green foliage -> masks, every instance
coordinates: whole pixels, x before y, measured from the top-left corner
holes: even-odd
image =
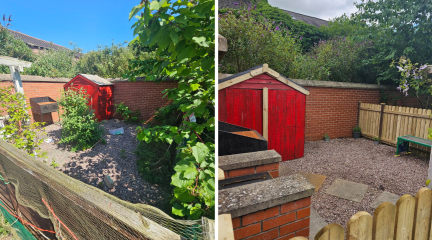
[[[120,153],[120,157],[124,159],[125,157],[126,159],[126,151],[123,149],[121,149]]]
[[[361,132],[361,127],[357,126],[356,125],[353,129],[353,132]]]
[[[365,54],[367,53],[367,49],[371,47],[371,44],[367,42],[361,42],[359,43],[347,38],[338,37],[333,39],[319,41],[309,52],[303,55],[299,55],[294,63],[294,68],[291,74],[287,76],[299,79],[318,80],[344,82],[366,82],[362,77],[360,67]]]
[[[146,1],[131,10],[130,19],[144,9],[143,13],[136,16],[139,20],[133,25],[134,34],[138,35],[134,41],[138,42],[144,46],[153,47],[157,42],[156,61],[150,69],[151,63],[144,61],[135,61],[136,67],[140,71],[134,71],[129,74],[129,79],[133,80],[136,74],[145,74],[147,80],[159,81],[169,77],[178,81],[178,87],[164,91],[173,104],[178,104],[178,108],[182,113],[183,120],[181,124],[176,126],[169,125],[159,126],[154,126],[148,129],[138,128],[138,139],[149,143],[153,141],[171,144],[179,144],[177,148],[180,153],[180,159],[175,168],[176,174],[172,176],[171,184],[175,186],[172,213],[178,216],[190,219],[198,219],[201,215],[214,217],[215,205],[214,143],[210,142],[202,143],[197,143],[198,137],[206,130],[209,135],[214,134],[215,78],[215,19],[214,14],[215,0],[192,1],[182,0],[172,2],[162,1]],[[197,121],[188,121],[188,117],[193,113]]]
[[[124,121],[131,122],[139,122],[140,120],[140,113],[138,110],[134,111],[130,110],[123,102],[119,104],[117,104],[115,105],[116,109],[116,113],[117,112],[123,116]]]
[[[297,39],[301,37],[302,39],[300,43],[302,51],[307,51],[317,42],[322,39],[327,39],[326,33],[322,31],[322,29],[312,25],[307,24],[301,21],[297,21],[292,18],[288,13],[279,8],[270,5],[267,0],[256,0],[253,6],[241,6],[241,9],[250,9],[255,8],[258,13],[262,16],[266,18],[268,22],[272,23],[281,24],[280,28],[289,30],[290,34],[293,34]],[[224,14],[230,11],[237,11],[232,9],[221,9],[218,14]]]
[[[32,156],[37,155],[40,151],[40,145],[44,140],[37,137],[43,133],[41,127],[44,123],[35,122],[30,125],[30,116],[27,111],[32,107],[27,107],[26,104],[24,95],[20,93],[14,93],[13,86],[0,88],[0,109],[4,109],[9,118],[6,122],[5,127],[1,129],[2,131],[3,139],[7,141],[19,149],[23,150]]]
[[[376,141],[380,141],[380,138],[378,137],[374,137],[373,140]]]
[[[170,145],[166,143],[153,141],[147,144],[145,141],[140,141],[134,153],[138,156],[137,165],[139,174],[147,181],[151,183],[161,184],[165,186],[168,186],[170,182],[170,176],[174,174],[173,168],[175,164],[174,156],[176,152],[175,147],[170,147]]]
[[[153,118],[149,123],[149,124],[154,125],[162,125],[179,126],[181,123],[183,118],[179,109],[180,104],[172,104],[172,103],[168,105],[157,109],[154,114]]]
[[[329,138],[329,136],[326,132],[326,134],[324,134],[324,138]]]
[[[58,102],[64,112],[61,114],[62,124],[62,135],[59,143],[72,144],[72,151],[83,150],[90,148],[98,141],[102,138],[102,130],[94,115],[94,111],[88,106],[89,100],[89,96],[84,89],[77,89],[72,87],[62,93],[62,96]]]
[[[335,18],[330,21],[329,20],[328,26],[322,26],[320,29],[330,38],[345,37],[350,38],[354,38],[354,36],[358,35],[358,33],[367,29],[367,24],[364,22],[358,21],[353,16],[349,17],[345,14],[341,15],[343,16],[337,17]]]
[[[386,91],[384,90],[380,90],[380,103],[385,103],[387,105],[391,105],[396,106],[397,104],[397,102],[402,96],[399,95],[397,96],[396,97],[394,93],[386,93]]]
[[[51,166],[54,168],[58,167],[59,166],[55,161],[54,159],[53,159],[50,165]]]
[[[8,29],[0,26],[0,56],[7,56],[20,59],[21,60],[33,62],[36,58],[36,56],[26,44],[21,40],[15,39],[11,34]],[[0,73],[10,73],[9,67],[7,66],[0,65]]]
[[[221,62],[220,71],[226,73],[238,73],[246,70],[252,67],[266,63],[274,70],[288,77],[293,70],[293,64],[296,60],[296,58],[301,52],[301,47],[296,39],[280,24],[274,25],[268,20],[259,15],[258,11],[250,9],[250,11],[244,10],[237,10],[229,11],[224,14],[219,14],[219,33],[228,39],[228,51]]]
[[[50,77],[64,77],[71,78],[77,75],[77,72],[75,60],[75,56],[76,52],[64,49],[58,50],[50,49],[42,52],[38,54],[37,60],[35,60],[30,68],[24,70],[24,74],[27,75],[45,76]]]
[[[358,22],[364,21],[370,25],[366,30],[358,33],[359,36],[373,41],[376,52],[364,61],[373,63],[378,69],[380,73],[377,82],[389,81],[387,82],[397,81],[398,72],[393,68],[388,68],[392,60],[400,56],[405,56],[415,62],[419,63],[432,62],[432,46],[430,42],[432,38],[432,23],[431,19],[432,5],[430,0],[420,0],[415,2],[402,0],[374,1],[361,0],[355,4],[358,9],[356,16]]]

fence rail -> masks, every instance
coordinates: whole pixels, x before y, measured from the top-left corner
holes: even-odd
[[[363,136],[369,138],[379,137],[384,144],[396,145],[398,136],[410,135],[426,139],[428,134],[428,128],[432,128],[432,123],[431,110],[425,109],[414,108],[394,106],[388,106],[384,104],[372,104],[359,102],[358,109],[358,124],[361,128]],[[430,150],[426,147],[415,144],[412,144],[413,147],[422,150],[427,151]]]
[[[357,213],[351,217],[347,224],[346,237],[347,240],[387,240],[428,240],[430,235],[431,227],[432,190],[425,188],[421,188],[414,197],[407,194],[400,197],[396,204],[396,206],[389,202],[384,202],[375,209],[373,216],[366,212],[362,211]],[[321,229],[315,237],[315,240],[344,240],[345,233],[345,229],[338,224],[332,223]],[[303,240],[307,238],[297,237],[290,240]]]

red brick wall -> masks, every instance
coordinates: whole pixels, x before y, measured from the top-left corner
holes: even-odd
[[[115,82],[114,93],[114,104],[118,104],[122,102],[133,110],[139,110],[141,113],[141,117],[143,120],[147,120],[152,117],[155,110],[159,107],[165,106],[168,102],[168,98],[163,98],[164,94],[162,92],[163,90],[177,87],[177,82],[162,82],[158,84],[151,82],[144,82],[140,81],[138,82]],[[29,98],[48,96],[56,100],[60,99],[63,87],[66,83],[41,82],[31,81],[23,81],[24,92],[29,105]],[[3,87],[12,85],[12,81],[0,81],[0,87]],[[49,114],[44,114],[43,118],[45,122],[52,122],[51,115]],[[52,113],[53,121],[58,121],[58,113]],[[36,121],[40,121],[40,117],[36,115],[34,118]]]
[[[273,163],[245,168],[236,169],[224,171],[225,178],[237,177],[240,176],[252,174],[262,172],[269,172],[272,176],[274,178],[279,176],[279,162],[275,163]]]
[[[232,219],[235,239],[282,239],[286,240],[298,236],[309,237],[310,214],[311,197],[308,197],[260,211],[256,212]]]
[[[65,83],[39,82],[23,82],[23,87],[28,106],[30,106],[29,98],[38,97],[43,97],[48,96],[57,101],[61,96],[61,92]],[[44,122],[52,123],[54,119],[54,122],[59,120],[57,113],[53,113],[51,114],[44,114],[43,117]],[[0,81],[0,87],[4,87],[8,86],[13,85],[11,81]],[[33,120],[40,121],[40,115],[35,115]],[[30,115],[32,110],[29,110]]]
[[[306,97],[306,112],[305,135],[305,141],[313,141],[323,139],[323,135],[327,133],[331,138],[348,137],[352,137],[352,129],[357,123],[357,116],[358,100],[367,103],[379,104],[381,94],[380,94],[379,90],[371,89],[357,89],[335,88],[313,87],[305,87],[310,91],[310,95]],[[406,97],[402,96],[396,104],[400,106],[420,107],[417,99],[412,97]],[[401,96],[400,92],[394,91],[393,94]]]
[[[122,102],[132,110],[139,110],[141,113],[141,117],[143,120],[147,120],[151,118],[155,110],[159,107],[165,106],[168,102],[167,97],[163,98],[164,94],[161,92],[166,89],[171,89],[177,87],[178,83],[170,81],[171,82],[162,82],[158,84],[152,82],[148,82],[140,81],[138,82],[115,82],[114,93],[114,104],[118,104]]]

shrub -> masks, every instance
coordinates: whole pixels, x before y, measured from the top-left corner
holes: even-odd
[[[150,125],[164,125],[179,126],[182,121],[183,115],[179,115],[182,113],[178,110],[180,104],[174,104],[172,103],[168,105],[157,109],[155,112],[153,117],[149,122]]]
[[[153,141],[149,143],[143,142],[145,141],[140,141],[134,153],[138,156],[137,165],[139,174],[147,181],[151,183],[163,184],[165,186],[169,186],[170,181],[171,177],[174,173],[173,168],[175,164],[172,156],[175,156],[175,147],[165,143]]]
[[[322,40],[317,44],[306,54],[298,56],[294,64],[294,68],[290,77],[301,79],[346,82],[362,82],[363,80],[358,73],[359,73],[363,55],[366,49],[372,45],[368,42],[361,42],[359,43],[346,38],[339,37],[328,40]]]
[[[39,147],[43,140],[38,138],[38,134],[42,131],[41,127],[43,123],[36,122],[29,124],[30,116],[27,111],[32,107],[26,107],[24,95],[20,93],[14,93],[13,86],[0,88],[0,108],[6,109],[6,112],[9,116],[4,128],[2,130],[3,139],[10,143],[16,147],[25,151],[32,156],[34,156],[40,152],[40,147]]]
[[[62,135],[59,143],[64,143],[73,145],[72,147],[72,151],[83,150],[90,148],[98,141],[102,138],[102,130],[96,119],[93,111],[88,104],[89,102],[89,95],[87,95],[85,90],[81,89],[77,89],[72,87],[62,93],[62,96],[58,103],[62,107],[63,113],[61,114],[62,124]]]
[[[361,128],[359,126],[355,126],[353,129],[353,132],[361,132]]]
[[[116,113],[117,112],[123,116],[124,121],[131,122],[139,122],[140,120],[140,113],[138,110],[134,111],[130,110],[123,102],[119,104],[117,104],[115,105],[116,109]]]
[[[263,17],[255,10],[250,9],[248,10],[237,10],[229,11],[224,14],[219,14],[219,33],[228,39],[228,51],[221,61],[220,72],[229,73],[238,73],[246,70],[250,68],[267,62],[271,68],[287,77],[291,70],[296,57],[301,51],[301,45],[297,42],[298,38],[293,37],[291,33],[279,23],[275,25]]]

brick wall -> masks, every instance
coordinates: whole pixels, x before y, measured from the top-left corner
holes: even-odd
[[[279,162],[275,163],[273,163],[256,166],[249,167],[245,168],[236,169],[224,171],[225,178],[237,177],[240,176],[252,174],[262,172],[269,172],[272,176],[274,178],[279,176]]]
[[[378,89],[365,89],[343,88],[317,87],[305,86],[310,91],[310,95],[306,97],[305,140],[308,141],[322,140],[325,133],[329,134],[330,138],[352,137],[352,129],[357,123],[357,118],[358,100],[367,103],[379,104],[381,95]],[[420,107],[417,99],[413,97],[405,97],[396,91],[386,91],[396,96],[403,96],[398,100],[397,105],[401,106]]]
[[[147,120],[151,118],[155,110],[160,107],[167,105],[169,101],[164,95],[162,91],[166,89],[171,89],[177,87],[177,82],[170,81],[162,82],[158,84],[151,82],[138,81],[136,82],[115,82],[114,93],[114,104],[118,104],[122,102],[132,110],[139,110],[141,113],[141,117],[143,120]]]
[[[61,82],[60,83],[48,82],[38,82],[34,81],[30,82],[23,82],[23,87],[26,99],[27,106],[30,106],[29,98],[39,97],[43,97],[48,96],[55,100],[59,99],[61,96],[61,92],[65,83]],[[51,113],[53,114],[48,113],[43,115],[44,122],[50,123],[58,121],[59,117],[58,118],[58,113]],[[0,81],[0,87],[5,87],[13,85],[11,81]],[[40,115],[35,115],[32,121],[40,121]],[[32,110],[29,110],[30,115]]]
[[[119,81],[114,83],[114,104],[118,104],[122,102],[133,110],[139,110],[141,113],[141,117],[143,120],[147,120],[152,117],[155,110],[159,107],[167,105],[168,100],[161,91],[177,87],[177,82],[170,81],[162,82],[158,84],[151,82],[140,81],[134,82]],[[57,79],[53,78],[51,82],[47,80],[48,78],[33,76],[22,75],[22,82],[27,102],[29,105],[29,98],[49,96],[55,100],[58,100],[61,96],[61,91],[63,90],[63,86],[68,82],[68,79]],[[0,87],[3,87],[13,85],[11,81],[9,80],[10,76],[9,74],[0,74]],[[52,119],[50,114],[44,114],[43,119],[44,121],[49,123],[59,121],[58,113],[52,113]],[[40,121],[40,116],[36,115],[31,120]],[[32,79],[43,79],[40,82]]]
[[[309,237],[310,213],[311,197],[301,199],[277,206],[243,216],[234,218],[232,220],[235,239],[245,239],[249,240],[256,239],[276,239],[285,240],[298,236]]]

